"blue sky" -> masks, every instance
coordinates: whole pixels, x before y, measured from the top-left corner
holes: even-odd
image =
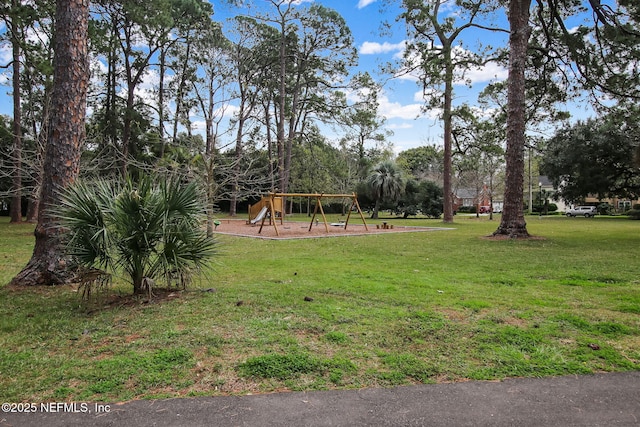
[[[317,1],[328,7],[336,10],[344,17],[353,34],[355,45],[359,53],[359,65],[357,71],[367,71],[377,79],[389,78],[378,73],[380,65],[392,60],[402,54],[406,39],[404,23],[394,23],[400,11],[398,7],[399,2],[385,2],[378,0],[299,0],[302,4]],[[390,139],[396,152],[426,144],[441,144],[442,136],[442,128],[437,111],[424,112],[420,110],[424,103],[422,99],[422,90],[414,78],[406,77],[388,80],[379,95],[380,113],[387,121],[387,128],[394,132]],[[455,102],[475,104],[477,93],[485,87],[488,82],[497,79],[506,79],[507,71],[492,64],[481,69],[475,70],[466,77],[471,77],[473,84],[471,88],[458,83],[455,88]],[[12,114],[10,82],[0,74],[0,114]],[[242,11],[230,6],[223,1],[210,0],[214,7],[214,20],[223,22],[229,17]],[[6,46],[0,50],[0,63],[6,64],[10,57],[10,51]],[[383,22],[393,23],[391,34],[380,36],[380,29]],[[474,46],[477,42],[478,35],[470,34],[464,46]],[[255,6],[267,5],[266,0],[256,0]],[[0,26],[0,32],[6,30]]]
[[[410,76],[388,80],[389,76],[379,74],[380,66],[402,55],[407,37],[404,24],[395,21],[400,12],[399,1],[369,0],[299,0],[303,5],[315,1],[335,10],[341,14],[351,30],[359,56],[358,71],[367,71],[377,79],[387,81],[379,96],[380,114],[386,118],[387,128],[394,133],[390,138],[396,152],[427,144],[442,144],[442,128],[437,111],[423,112],[421,108],[424,104],[421,86]],[[507,70],[491,64],[481,69],[475,70],[468,75],[474,84],[470,88],[462,84],[456,84],[455,91],[456,103],[476,104],[477,94],[491,81],[506,79]],[[240,12],[220,1],[210,0],[214,7],[214,20],[224,21],[227,16]],[[393,23],[391,34],[381,35],[381,27],[384,22]],[[478,41],[476,32],[464,44],[473,47]],[[266,0],[258,0],[257,5],[262,1],[266,4]],[[484,34],[483,37],[497,37]]]

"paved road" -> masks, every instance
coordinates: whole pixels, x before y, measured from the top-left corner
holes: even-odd
[[[538,379],[512,379],[501,382],[472,382],[377,389],[296,393],[280,393],[250,396],[233,396],[137,401],[109,405],[109,412],[96,413],[94,404],[76,404],[78,412],[16,414],[0,413],[0,426],[40,427],[45,426],[248,426],[558,426],[640,426],[640,372],[631,372]]]

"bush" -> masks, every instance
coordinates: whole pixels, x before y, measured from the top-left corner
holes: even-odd
[[[129,278],[134,288],[134,293],[141,293],[150,289],[155,280],[162,278],[186,286],[194,273],[200,272],[214,254],[215,241],[207,236],[201,225],[201,216],[203,209],[199,202],[200,197],[194,183],[183,185],[179,179],[144,175],[136,183],[129,179],[123,185],[102,180],[89,184],[79,182],[67,189],[63,196],[59,213],[63,226],[68,229],[67,252],[77,261],[78,265],[89,269],[96,268],[112,273],[123,271]]]
[[[545,206],[546,205],[535,204],[531,207],[534,213],[540,213],[547,214],[555,212],[557,212],[558,208],[557,204],[553,203],[549,203]],[[525,206],[525,210],[529,209]]]
[[[401,214],[405,218],[413,215],[417,215],[420,210],[426,216],[430,218],[439,218],[443,211],[443,191],[436,183],[429,181],[423,181],[409,180],[406,184],[404,193],[395,209],[396,213]]]
[[[600,203],[597,207],[597,210],[598,214],[603,215],[610,215],[612,211],[612,207],[609,203],[605,202],[604,203]]]
[[[636,220],[640,220],[640,208],[639,210],[640,207],[637,203],[635,206],[634,204],[634,209],[627,211],[626,215],[630,218],[628,219]],[[639,208],[635,208],[638,207],[639,207]]]
[[[414,216],[418,214],[418,207],[415,205],[409,205],[407,206],[400,206],[396,207],[396,214],[398,215],[402,215],[402,217],[406,219],[410,216]]]
[[[430,218],[438,218],[442,215],[444,206],[443,203],[443,189],[436,184],[430,181],[424,181],[420,184],[420,188],[422,197],[422,202],[420,205],[420,209],[424,215]]]

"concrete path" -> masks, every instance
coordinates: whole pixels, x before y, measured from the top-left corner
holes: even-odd
[[[44,413],[38,405],[37,412],[26,414],[0,413],[0,426],[40,427],[45,426],[255,426],[551,426],[640,426],[640,372],[631,372],[535,379],[512,379],[501,382],[474,382],[360,390],[270,394],[249,396],[233,396],[137,401],[96,407],[93,403],[75,403],[76,407],[65,408],[58,404],[50,404],[49,409],[62,411],[57,413]]]

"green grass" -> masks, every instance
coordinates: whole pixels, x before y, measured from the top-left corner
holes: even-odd
[[[640,222],[611,218],[528,218],[528,231],[542,239],[522,241],[493,241],[482,238],[496,229],[498,222],[459,216],[450,231],[279,241],[220,236],[221,252],[210,274],[185,292],[176,292],[150,302],[129,297],[130,287],[116,279],[110,304],[105,309],[87,312],[74,287],[20,289],[0,287],[0,391],[1,401],[118,401],[141,398],[391,386],[406,384],[514,377],[533,377],[640,369],[640,265],[637,261]],[[8,282],[30,258],[33,242],[31,225],[10,226],[4,218],[0,223],[0,285]],[[440,221],[385,219],[394,224],[443,226]]]

